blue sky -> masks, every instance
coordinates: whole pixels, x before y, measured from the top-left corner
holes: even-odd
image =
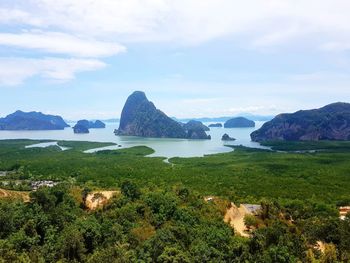
[[[93,118],[114,118],[119,116],[126,98],[133,90],[143,90],[156,105],[170,116],[183,117],[225,116],[248,112],[263,115],[319,107],[335,101],[350,102],[350,21],[350,2],[343,0],[250,0],[244,1],[224,0],[61,0],[1,0],[0,5],[0,115],[4,116],[18,109],[27,111],[32,110],[61,115],[68,119]]]

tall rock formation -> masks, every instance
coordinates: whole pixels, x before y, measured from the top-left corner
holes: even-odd
[[[119,128],[116,132],[117,135],[123,135],[147,137],[166,138],[191,138],[196,137],[196,139],[208,139],[207,134],[198,132],[199,136],[193,136],[193,133],[189,134],[189,132],[184,126],[177,122],[155,107],[153,103],[148,100],[144,92],[136,91],[130,95],[127,100],[122,111]]]

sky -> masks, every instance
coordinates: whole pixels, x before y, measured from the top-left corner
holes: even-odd
[[[92,119],[118,118],[127,96],[136,90],[143,90],[154,104],[170,116],[181,118],[227,116],[234,116],[244,113],[271,115],[303,109],[317,108],[333,102],[350,102],[350,1],[344,0],[125,0],[0,0],[0,117],[19,109],[25,111],[39,111],[49,114],[57,114],[72,120],[85,118]]]

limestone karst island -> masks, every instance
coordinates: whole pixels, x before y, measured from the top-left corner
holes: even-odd
[[[340,0],[300,1],[290,0],[201,0],[58,0],[0,0],[0,263],[261,263],[350,263],[350,1]]]

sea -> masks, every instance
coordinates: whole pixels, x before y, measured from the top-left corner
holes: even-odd
[[[102,149],[116,149],[127,148],[135,146],[146,146],[152,148],[155,152],[149,156],[170,158],[175,157],[201,157],[205,155],[229,152],[234,149],[228,145],[240,145],[255,148],[266,148],[258,143],[250,141],[250,133],[262,126],[264,122],[256,122],[256,127],[252,128],[212,128],[206,133],[211,136],[211,140],[167,139],[169,138],[149,138],[129,136],[117,136],[112,132],[119,127],[119,123],[114,123],[106,123],[106,129],[90,129],[90,134],[74,134],[73,129],[69,127],[63,130],[41,131],[0,131],[0,139],[21,139],[52,140],[88,141],[97,142],[109,142],[118,144],[118,146],[113,146],[96,149],[89,149],[87,153],[95,152]],[[226,133],[237,140],[234,141],[222,141],[221,136]],[[51,143],[38,145],[41,147],[51,145]],[[68,123],[72,126],[76,123]],[[203,123],[206,125],[212,124],[210,123]]]

